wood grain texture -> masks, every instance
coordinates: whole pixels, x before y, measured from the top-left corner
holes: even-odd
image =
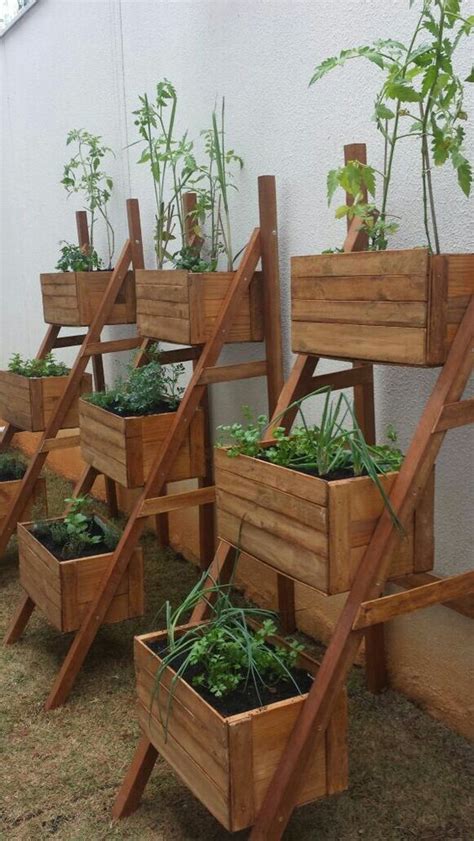
[[[18,531],[20,583],[27,594],[50,622],[61,632],[75,631],[80,626],[82,619],[97,591],[110,562],[111,553],[66,561],[59,561],[32,534],[28,524],[19,524]],[[105,625],[142,615],[144,611],[143,556],[139,546],[134,552],[130,565],[123,577],[104,620]]]
[[[424,248],[409,251],[389,252],[366,252],[298,257],[292,258],[292,347],[295,352],[331,357],[427,367],[443,364],[474,289],[474,254],[447,254],[431,257]]]
[[[128,488],[136,488],[144,485],[149,474],[152,462],[167,436],[176,415],[172,412],[139,417],[121,417],[81,399],[79,406],[79,418],[81,434],[81,453],[86,462],[102,473]],[[202,410],[198,410],[194,416],[167,480],[176,481],[203,476],[205,472],[204,441],[204,419]]]
[[[56,377],[29,378],[7,371],[0,371],[0,417],[23,431],[36,432],[44,431],[53,416],[68,383],[68,376]],[[62,424],[62,428],[74,428],[79,425],[78,404],[79,394],[91,393],[92,389],[92,378],[90,374],[84,373],[81,378],[77,394],[66,414]]]
[[[370,478],[364,477],[328,482],[246,456],[229,457],[225,449],[216,449],[215,466],[219,537],[262,561],[280,573],[329,595],[349,591],[384,506],[382,496]],[[434,480],[431,479],[407,528],[391,555],[390,578],[433,568],[433,510]],[[381,477],[381,482],[388,494],[398,474],[392,473]]]
[[[45,273],[40,275],[44,319],[46,323],[68,326],[90,326],[99,308],[112,275],[112,271],[101,271],[99,272],[79,272]],[[126,275],[121,289],[106,320],[106,325],[127,324],[134,324],[136,318],[135,280],[133,271],[129,271]]]
[[[137,328],[140,335],[172,343],[196,345],[203,344],[210,338],[218,315],[229,289],[235,273],[227,272],[201,273],[190,273],[180,270],[141,270],[136,272],[137,294]],[[249,288],[246,292],[229,332],[226,342],[250,342],[263,340],[263,301],[261,273],[256,272]]]
[[[147,645],[166,638],[166,632],[160,632],[135,638],[135,653],[139,719],[144,736],[167,761],[182,780],[228,831],[237,831],[252,825],[295,721],[307,696],[303,695],[230,717],[223,717],[204,701],[191,686],[180,679],[175,686],[168,725],[168,737],[165,741],[159,711],[168,703],[170,685],[174,672],[168,668],[164,673],[160,689],[156,693],[155,676],[161,660]],[[329,749],[325,742],[313,755],[298,801],[304,804],[326,795],[329,788],[340,791],[347,786],[347,730],[345,693],[341,692],[334,712]],[[316,674],[318,664],[305,655],[304,667]],[[328,754],[331,750],[332,775],[328,775]],[[335,777],[336,763],[339,768],[337,781]],[[183,626],[178,633],[185,631],[189,626]]]
[[[39,510],[42,516],[47,516],[47,506],[46,483],[45,478],[39,478],[35,484],[29,499],[25,504],[25,509],[19,514],[19,520],[30,520],[34,510],[35,516]],[[22,480],[0,482],[0,529],[13,500],[16,496],[21,486]]]

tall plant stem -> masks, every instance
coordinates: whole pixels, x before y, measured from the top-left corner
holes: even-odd
[[[398,100],[395,115],[394,125],[391,137],[388,141],[389,145],[389,152],[388,159],[384,175],[384,181],[383,196],[381,208],[381,219],[385,221],[389,189],[391,181],[395,149],[398,139],[398,129],[400,117],[401,106],[401,102]],[[402,79],[405,79],[412,52],[421,27],[424,19],[425,8],[423,7],[418,23],[408,48],[404,65],[402,69]]]
[[[440,246],[435,208],[434,198],[431,174],[431,166],[426,132],[422,131],[421,137],[422,149],[422,179],[423,191],[424,219],[425,229],[429,248],[432,250],[430,235],[428,216],[428,204],[430,210],[436,253],[440,254]],[[424,111],[422,103],[420,103],[420,112],[423,123],[424,120]]]

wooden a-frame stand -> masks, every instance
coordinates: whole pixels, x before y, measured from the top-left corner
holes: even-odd
[[[386,509],[378,522],[337,623],[317,676],[291,734],[250,835],[251,841],[277,841],[281,839],[293,811],[308,761],[324,737],[334,704],[365,636],[369,663],[369,687],[376,691],[386,684],[383,638],[383,623],[397,616],[436,604],[442,603],[466,615],[474,616],[465,597],[474,592],[474,571],[442,579],[427,574],[411,576],[398,582],[407,589],[394,595],[382,596],[389,569],[391,552],[400,538]],[[403,526],[407,525],[420,499],[447,431],[474,421],[474,399],[461,399],[473,364],[474,325],[474,297],[472,297],[430,398],[424,410],[390,496],[392,506]],[[329,385],[334,389],[353,387],[358,419],[369,441],[374,438],[373,365],[354,363],[352,369],[315,377],[314,370],[319,360],[314,356],[299,354],[281,394],[274,414],[279,426],[286,424],[290,428],[296,414],[289,411],[283,422],[279,416],[294,401],[322,386]],[[146,736],[142,736],[114,803],[113,816],[118,819],[129,815],[137,808],[158,754]],[[221,539],[209,571],[210,581],[228,581],[232,573],[236,549]],[[279,608],[286,627],[294,626],[294,584],[290,579],[279,575],[278,588]],[[345,243],[345,251],[357,250],[361,246],[360,221],[352,220]],[[202,621],[209,613],[209,602],[204,600],[194,610],[191,621]],[[346,146],[346,159],[354,159],[357,148]],[[358,154],[364,154],[365,148],[359,147]]]
[[[160,516],[170,511],[192,506],[204,506],[209,514],[201,523],[201,545],[208,549],[209,561],[214,553],[213,503],[215,496],[211,472],[203,481],[203,487],[183,493],[163,495],[170,472],[195,412],[207,399],[207,389],[210,384],[263,376],[267,379],[269,411],[273,412],[283,382],[282,363],[276,198],[275,180],[273,176],[262,176],[258,179],[260,227],[254,229],[216,320],[211,336],[205,345],[164,352],[162,356],[163,363],[193,360],[194,369],[167,437],[152,464],[147,482],[134,507],[98,592],[73,641],[45,705],[47,710],[55,708],[66,700],[89,649],[103,621],[149,516]],[[4,536],[13,530],[18,515],[23,508],[30,484],[36,480],[46,457],[50,443],[57,433],[90,356],[97,353],[112,352],[137,345],[134,339],[100,343],[100,334],[131,262],[138,268],[143,267],[141,237],[136,238],[139,222],[137,215],[131,232],[114,271],[100,309],[82,345],[64,396],[44,435],[45,448],[40,446],[26,475],[26,480],[8,516],[9,524]],[[266,356],[264,360],[228,365],[217,365],[220,355],[260,259],[262,271]],[[5,637],[5,644],[13,643],[21,636],[35,605],[26,594],[21,600]],[[93,468],[87,467],[74,492],[76,496],[89,491],[97,475]]]

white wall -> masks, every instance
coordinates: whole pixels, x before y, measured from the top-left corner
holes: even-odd
[[[4,366],[12,351],[33,355],[43,333],[38,273],[54,268],[60,239],[74,239],[74,199],[67,199],[59,183],[66,155],[65,136],[71,127],[85,127],[102,135],[118,154],[112,168],[116,184],[113,210],[119,243],[125,234],[124,198],[135,195],[140,199],[148,265],[154,265],[151,235],[153,213],[152,194],[148,171],[136,165],[137,148],[126,149],[135,138],[132,111],[141,92],[152,92],[155,82],[166,76],[175,83],[179,96],[179,123],[195,137],[208,125],[216,96],[226,95],[228,139],[246,161],[234,207],[234,244],[241,248],[257,220],[256,176],[272,172],[277,177],[286,362],[289,366],[289,255],[311,253],[341,242],[344,224],[335,221],[325,202],[326,171],[340,162],[344,142],[367,141],[370,161],[380,165],[381,149],[371,115],[373,98],[380,76],[376,67],[355,61],[309,90],[308,83],[314,64],[342,49],[380,37],[408,38],[415,19],[405,0],[181,0],[41,0],[0,42],[2,105],[2,190],[0,363]],[[437,544],[440,571],[460,571],[473,565],[473,453],[466,430],[452,432],[438,462],[437,499]],[[379,367],[376,376],[379,433],[391,421],[399,430],[403,446],[408,442],[437,372]],[[423,244],[418,159],[408,144],[397,161],[393,211],[404,216],[396,244],[402,247]],[[472,250],[472,207],[459,191],[449,168],[435,175],[444,250]],[[214,393],[215,423],[237,417],[242,401],[262,407],[261,388],[256,382],[218,387]],[[461,76],[467,75],[470,56],[466,48],[462,56]]]

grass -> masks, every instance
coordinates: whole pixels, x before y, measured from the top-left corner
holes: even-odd
[[[175,606],[197,579],[197,573],[187,562],[159,550],[151,535],[144,538],[148,610],[145,619],[102,628],[93,646],[67,705],[51,713],[43,712],[43,703],[72,638],[60,635],[35,612],[20,643],[0,651],[0,749],[3,759],[0,780],[0,839],[49,839],[52,835],[61,841],[100,841],[104,839],[139,839],[143,841],[216,841],[230,837],[160,760],[157,764],[138,812],[123,822],[113,823],[109,817],[113,800],[140,734],[135,719],[132,650],[132,635],[159,627],[154,620],[158,606],[168,597]],[[351,841],[363,838],[372,841],[471,841],[474,837],[474,751],[471,744],[430,718],[404,697],[389,691],[376,698],[364,690],[362,671],[354,669],[350,678],[350,787],[349,791],[295,812],[284,840],[288,841]],[[5,628],[19,594],[15,544],[0,566],[0,624]],[[70,488],[64,481],[52,476],[48,477],[51,513],[59,512]]]

